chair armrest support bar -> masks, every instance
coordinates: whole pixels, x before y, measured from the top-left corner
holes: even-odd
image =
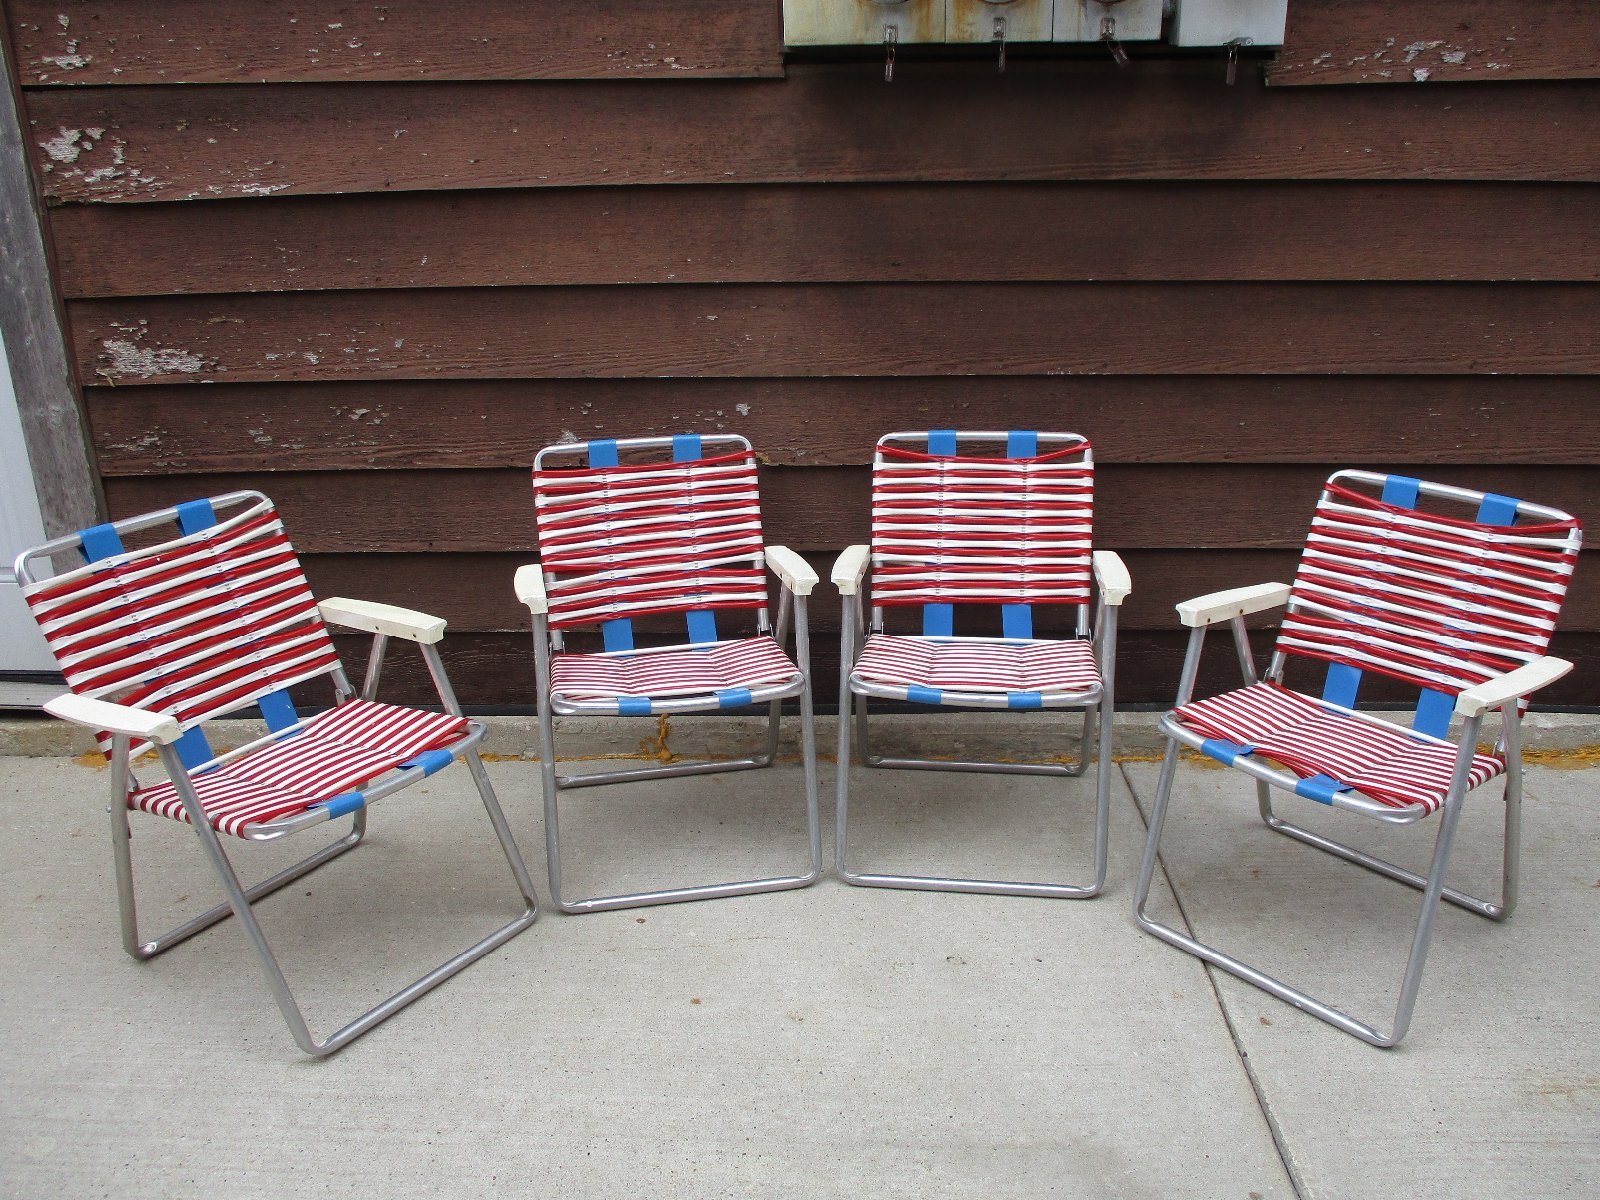
[[[765,563],[780,579],[786,588],[797,597],[809,596],[818,582],[818,574],[796,553],[783,545],[769,545],[765,547]]]
[[[1264,583],[1256,585],[1214,592],[1180,603],[1176,607],[1182,624],[1191,628],[1206,626],[1282,605],[1288,600],[1290,585],[1278,583]]]
[[[528,564],[517,568],[514,579],[514,590],[519,601],[528,607],[532,615],[548,614],[548,600],[541,566],[537,564]]]
[[[1466,717],[1477,717],[1490,709],[1499,708],[1563,677],[1573,669],[1573,663],[1557,657],[1545,656],[1465,690],[1458,695],[1455,707],[1456,714]]]
[[[329,623],[378,635],[395,637],[425,645],[435,644],[442,639],[447,624],[444,619],[394,605],[338,597],[321,602],[319,608],[323,619]]]
[[[858,594],[867,567],[870,551],[868,545],[858,544],[846,548],[835,561],[831,569],[830,578],[842,595],[849,596]]]
[[[1093,572],[1103,600],[1109,606],[1118,607],[1131,592],[1131,577],[1119,555],[1110,551],[1093,551],[1092,556]]]
[[[165,745],[177,741],[183,732],[177,719],[169,715],[67,693],[50,700],[43,705],[45,711],[61,719],[96,730],[102,730],[144,740],[159,745]]]

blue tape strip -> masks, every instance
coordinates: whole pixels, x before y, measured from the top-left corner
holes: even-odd
[[[651,700],[647,697],[631,697],[626,696],[617,698],[618,711],[619,715],[651,715]]]
[[[124,545],[112,524],[102,524],[79,531],[81,542],[81,553],[87,562],[94,562],[120,554],[124,552]]]
[[[634,649],[633,626],[631,620],[626,618],[601,622],[601,628],[604,650],[608,652],[628,651]]]
[[[270,730],[275,733],[280,732],[295,725],[298,721],[298,715],[287,690],[282,690],[258,697],[257,704],[263,718]]]
[[[614,439],[599,439],[588,442],[588,451],[589,467],[594,468],[602,468],[619,466],[619,457],[617,443]]]
[[[1032,606],[1024,604],[1007,604],[1001,606],[1002,628],[1003,636],[1007,638],[1031,639],[1033,635]]]
[[[957,453],[957,432],[951,429],[930,430],[928,437],[928,453],[932,455],[954,457]]]
[[[718,640],[715,611],[708,609],[686,611],[686,620],[689,640],[693,643],[709,643]]]
[[[1231,765],[1237,757],[1251,753],[1250,749],[1244,745],[1223,739],[1206,739],[1201,746],[1201,751],[1208,756],[1227,765]]]
[[[1022,430],[1008,431],[1006,457],[1013,459],[1030,458],[1036,457],[1038,453],[1038,435],[1036,431]]]
[[[703,457],[701,439],[700,435],[692,434],[673,435],[672,444],[672,456],[674,462],[688,462],[697,460]]]
[[[216,524],[215,512],[209,499],[201,499],[181,503],[176,506],[179,528],[183,534],[189,535],[211,527]]]
[[[1322,804],[1331,805],[1334,797],[1337,793],[1348,789],[1346,785],[1325,774],[1319,774],[1301,780],[1295,785],[1294,790],[1296,794]]]
[[[942,692],[938,689],[915,685],[908,685],[905,699],[909,702],[936,705],[942,703]]]
[[[1429,736],[1443,738],[1447,736],[1457,697],[1452,694],[1432,689],[1422,689],[1412,723],[1412,729]]]
[[[923,625],[922,632],[924,636],[953,636],[953,604],[945,603],[931,603],[923,605]]]
[[[184,766],[193,771],[210,761],[214,755],[202,729],[197,727],[185,732],[173,745]]]
[[[453,757],[449,750],[438,749],[423,752],[400,764],[402,768],[409,769],[419,767],[423,769],[424,776],[429,776],[449,765],[453,761]]]
[[[1421,481],[1417,478],[1398,475],[1389,475],[1386,480],[1381,495],[1382,502],[1398,507],[1412,509],[1417,506]]]
[[[1485,525],[1510,526],[1516,523],[1519,501],[1515,498],[1499,494],[1490,493],[1485,495],[1480,505],[1476,518],[1477,522]]]
[[[1035,691],[1007,692],[1007,705],[1008,709],[1024,710],[1043,709],[1042,694]]]
[[[1322,697],[1326,702],[1347,708],[1354,708],[1363,673],[1361,669],[1344,663],[1330,663],[1327,672]]]
[[[750,690],[746,688],[732,688],[714,692],[721,708],[732,708],[752,703]]]
[[[364,807],[366,802],[364,796],[358,792],[347,792],[336,796],[322,803],[322,807],[326,808],[331,819],[352,813]]]

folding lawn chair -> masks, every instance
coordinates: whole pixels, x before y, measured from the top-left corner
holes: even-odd
[[[271,501],[259,493],[240,491],[83,530],[22,553],[15,567],[27,600],[72,689],[44,706],[57,717],[94,729],[110,763],[111,823],[124,948],[137,959],[149,959],[233,914],[241,923],[297,1044],[310,1055],[326,1055],[345,1045],[529,926],[538,917],[535,891],[477,753],[485,727],[462,716],[435,647],[445,622],[406,609],[339,598],[316,605]],[[319,1042],[312,1034],[250,906],[362,841],[367,806],[459,760],[467,763],[518,887],[522,909],[514,919]],[[228,900],[152,941],[140,940],[130,853],[129,808],[190,823],[220,878]],[[351,831],[304,860],[247,889],[241,884],[218,834],[264,843],[351,814]],[[374,698],[389,637],[416,642],[439,692],[443,714],[377,703]],[[241,748],[214,756],[202,727],[206,720],[256,704],[271,732]],[[363,692],[355,696],[323,621],[375,635]],[[336,708],[301,719],[286,689],[319,676],[331,676]],[[169,778],[141,783],[130,769],[136,756],[154,746]],[[71,554],[77,564],[52,577],[49,559]]]
[[[564,912],[579,913],[806,887],[820,876],[821,858],[806,605],[818,577],[800,557],[785,547],[762,544],[756,460],[748,439],[733,435],[682,435],[553,445],[536,454],[533,477],[542,562],[518,569],[514,588],[532,615],[548,861],[553,900]],[[780,701],[799,698],[810,863],[802,874],[568,900],[562,897],[558,802],[561,791],[600,785],[770,767],[778,745]],[[746,758],[571,775],[557,772],[554,716],[669,714],[736,709],[761,703],[769,709],[764,749]],[[635,644],[634,618],[684,613],[688,638],[649,647]],[[570,628],[600,626],[603,651],[568,653],[564,638]],[[770,621],[763,563],[783,584],[775,635]],[[724,626],[740,610],[754,610],[755,636],[730,636]],[[796,657],[783,650],[792,613]]]
[[[1175,708],[1160,723],[1168,741],[1136,892],[1135,915],[1142,928],[1375,1046],[1397,1045],[1410,1023],[1439,897],[1491,919],[1504,920],[1515,906],[1522,784],[1519,722],[1526,695],[1567,673],[1572,664],[1544,655],[1580,548],[1580,524],[1564,512],[1519,500],[1400,476],[1349,470],[1333,474],[1321,495],[1293,588],[1274,583],[1219,592],[1178,605],[1179,617],[1192,629]],[[1259,810],[1269,828],[1424,892],[1390,1034],[1381,1031],[1210,946],[1151,919],[1144,911],[1181,745],[1195,749],[1256,778]],[[1444,809],[1427,877],[1282,819],[1272,809],[1272,787],[1391,825],[1409,825]],[[1484,901],[1443,885],[1446,866],[1467,793],[1502,772],[1506,776],[1503,879],[1499,902]],[[1206,628],[1225,620],[1231,625],[1246,686],[1202,701],[1191,701]],[[1365,672],[1387,676],[1422,689],[1410,730],[1353,710]],[[1257,681],[1242,618],[1288,603],[1267,674]],[[1328,663],[1320,699],[1289,689],[1284,668],[1301,658]],[[1477,753],[1480,724],[1490,708],[1502,711],[1500,736],[1492,754]],[[1418,508],[1421,498],[1464,515],[1438,514]],[[1463,719],[1452,741],[1452,715]]]
[[[1084,899],[1099,894],[1105,879],[1118,607],[1131,589],[1127,572],[1116,554],[1092,549],[1093,467],[1090,443],[1075,433],[937,431],[887,434],[877,442],[873,469],[870,629],[864,629],[862,587],[870,556],[867,545],[849,547],[831,571],[843,599],[835,864],[840,878],[855,885]],[[1100,717],[1092,880],[1084,885],[853,872],[846,867],[852,699],[863,763],[873,767],[1078,777],[1086,771],[1093,721]],[[867,698],[952,707],[1023,710],[1083,709],[1081,754],[1075,765],[894,758],[870,753]],[[1074,638],[1035,639],[1032,613],[1037,604],[1071,605],[1077,610]],[[1000,605],[1002,637],[956,635],[955,609],[967,605]],[[910,606],[921,608],[921,635],[886,633],[885,610]],[[962,445],[988,447],[987,455],[959,452]],[[1099,590],[1091,633],[1092,586]]]

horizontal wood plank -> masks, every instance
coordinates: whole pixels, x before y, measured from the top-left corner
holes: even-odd
[[[793,67],[784,81],[402,84],[36,89],[26,95],[35,158],[47,197],[57,201],[139,201],[323,193],[656,183],[1176,179],[1600,179],[1600,84],[1525,83],[1514,93],[1476,88],[1272,90],[1250,77],[1227,88],[1213,62],[1181,60],[1121,70],[1109,62],[1019,61],[1002,77],[980,62],[909,66],[890,88],[872,64]]]
[[[780,6],[767,0],[580,0],[479,0],[460,7],[429,0],[392,0],[367,6],[327,0],[287,5],[234,0],[163,0],[158,4],[134,4],[120,0],[12,0],[6,5],[21,82],[26,86],[333,81],[639,78],[702,78],[782,75]]]
[[[185,500],[241,488],[258,488],[276,499],[296,545],[306,552],[532,552],[536,549],[529,475],[522,470],[461,470],[450,472],[392,471],[131,477],[106,481],[112,517],[126,516]],[[1109,464],[1096,473],[1097,542],[1113,549],[1280,549],[1301,546],[1320,485],[1332,469],[1321,465],[1245,465]],[[868,538],[868,470],[859,467],[769,468],[761,478],[766,539],[808,552],[827,552]],[[1428,468],[1428,478],[1526,498],[1571,511],[1593,529],[1600,521],[1600,474],[1593,467],[1480,466]],[[1397,462],[1390,470],[1410,470]]]
[[[370,469],[530,467],[536,449],[565,438],[660,436],[694,430],[743,432],[774,465],[865,465],[877,438],[892,429],[1064,427],[1089,435],[1102,462],[1501,463],[1600,465],[1600,413],[1592,380],[1577,375],[1386,377],[1176,375],[748,380],[518,380],[212,385],[201,393],[182,385],[88,388],[86,398],[99,469],[107,476]]]
[[[345,596],[405,605],[446,619],[454,632],[515,632],[529,629],[528,611],[514,597],[510,583],[517,568],[535,558],[527,553],[306,554],[304,567],[318,597]],[[1175,604],[1217,590],[1271,581],[1291,582],[1298,562],[1298,550],[1235,550],[1131,549],[1120,552],[1135,585],[1119,616],[1120,630],[1176,630]],[[806,556],[822,580],[810,606],[811,627],[818,634],[836,638],[840,623],[840,599],[826,580],[834,554],[813,552]],[[1600,585],[1584,588],[1581,577],[1562,611],[1561,628],[1569,630],[1600,630]],[[1069,609],[1041,609],[1040,631],[1065,631],[1072,621]],[[672,617],[655,620],[669,638],[682,635],[682,618]],[[1250,619],[1252,626],[1275,624],[1276,616],[1269,612]],[[979,618],[992,622],[997,614],[991,609],[981,609]]]
[[[440,648],[456,690],[467,706],[531,711],[534,695],[529,636],[524,633],[448,633]],[[1177,631],[1134,631],[1119,637],[1117,672],[1118,705],[1171,705],[1184,653],[1184,636]],[[1577,669],[1538,695],[1539,705],[1600,705],[1600,633],[1557,633],[1552,651],[1575,662]],[[397,703],[436,703],[436,695],[416,655],[397,650],[386,661],[380,698]],[[1198,691],[1209,695],[1238,685],[1238,669],[1228,644],[1220,638],[1203,660]],[[813,655],[813,686],[820,712],[836,708],[838,673],[836,649],[818,638]],[[1415,704],[1415,693],[1374,675],[1363,682],[1362,701]],[[364,640],[339,638],[348,669],[358,673],[366,658]],[[327,689],[318,685],[307,693],[314,703],[327,704]],[[1264,637],[1256,639],[1258,653],[1263,655],[1270,642]],[[641,737],[647,737],[646,727],[654,718],[640,718]],[[957,724],[962,716],[952,711],[945,719]]]
[[[80,377],[115,384],[446,378],[710,377],[1117,374],[1594,374],[1600,371],[1600,288],[1577,284],[1077,284],[694,285],[682,287],[497,289],[492,293],[452,289],[76,301],[69,308]]]
[[[206,205],[78,205],[55,209],[51,221],[62,291],[68,297],[384,288],[670,283],[1168,280],[1600,280],[1600,189],[1582,184],[1412,183],[1195,183],[947,184],[561,189],[288,198],[269,205],[243,199]]]
[[[1268,84],[1428,83],[1464,81],[1500,81],[1600,77],[1600,25],[1592,0],[1542,0],[1534,5],[1521,0],[1458,0],[1446,5],[1433,0],[1345,0],[1337,5],[1300,0],[1290,5],[1283,50],[1267,71]]]

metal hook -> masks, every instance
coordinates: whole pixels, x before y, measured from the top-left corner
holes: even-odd
[[[999,44],[998,72],[1003,74],[1006,70],[1006,45],[1007,25],[1006,18],[1002,16],[995,16],[993,23],[993,40]]]
[[[898,28],[896,24],[886,23],[883,28],[883,39],[886,52],[884,75],[884,81],[888,83],[893,82],[894,76],[898,35]]]
[[[1119,67],[1128,67],[1130,60],[1116,37],[1116,22],[1114,17],[1104,16],[1101,21],[1100,32],[1100,39],[1107,47]]]
[[[1253,44],[1253,38],[1246,36],[1233,39],[1226,43],[1227,55],[1226,83],[1231,86],[1236,83],[1237,71],[1239,59],[1239,51],[1241,47]]]

